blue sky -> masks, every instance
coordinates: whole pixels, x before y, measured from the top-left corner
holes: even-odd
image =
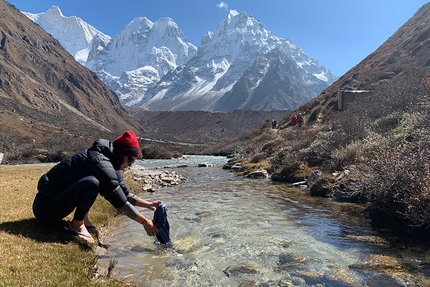
[[[188,41],[198,46],[204,33],[215,30],[217,26],[225,17],[229,10],[235,10],[248,13],[258,20],[276,36],[289,39],[303,49],[307,55],[313,58],[330,70],[335,76],[341,76],[376,49],[417,12],[420,7],[428,2],[428,0],[228,0],[222,1],[200,0],[18,0],[7,0],[22,11],[34,13],[44,12],[54,5],[59,6],[64,16],[77,16],[107,35],[113,37],[117,34],[135,17],[145,17],[154,22],[163,17],[171,17],[183,32]]]

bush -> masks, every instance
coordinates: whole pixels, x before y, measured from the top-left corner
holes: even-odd
[[[249,163],[258,163],[264,160],[266,160],[267,156],[266,154],[262,153],[258,153],[254,155],[250,158]]]
[[[286,166],[284,166],[280,172],[276,172],[272,174],[272,180],[275,181],[285,182],[292,183],[306,180],[312,172],[312,170],[302,163],[297,161],[298,162],[293,162]]]
[[[28,138],[13,137],[6,133],[0,133],[0,152],[5,153],[4,163],[26,163],[49,162],[56,162],[60,161],[69,155],[89,147],[92,143],[92,140],[67,134],[57,134],[43,141],[38,141]]]
[[[393,146],[376,156],[375,160],[371,162],[370,166],[373,174],[372,180],[367,180],[365,188],[369,190],[369,200],[372,204],[369,210],[372,214],[388,219],[396,219],[409,227],[429,229],[430,225],[430,170],[429,166],[430,160],[430,152],[429,133],[428,128],[421,130],[422,137],[412,142],[403,141],[399,146]]]
[[[325,197],[331,197],[333,194],[333,190],[332,185],[327,177],[323,176],[319,176],[313,184],[310,189],[310,193],[312,196]]]
[[[331,154],[331,159],[330,166],[332,170],[343,170],[345,166],[353,164],[357,164],[363,162],[364,162],[364,151],[361,142],[356,141],[342,148],[333,150]]]

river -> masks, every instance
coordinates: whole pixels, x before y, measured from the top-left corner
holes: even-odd
[[[115,262],[113,276],[138,286],[429,286],[429,254],[423,249],[393,246],[377,235],[366,221],[350,212],[361,207],[343,203],[334,203],[330,199],[310,197],[305,190],[290,187],[285,184],[276,184],[268,180],[247,179],[221,168],[227,159],[218,157],[190,157],[186,159],[163,161],[150,161],[136,162],[148,168],[171,166],[173,170],[188,177],[187,181],[176,186],[161,188],[152,193],[145,193],[142,197],[150,201],[161,199],[168,208],[168,217],[173,246],[167,247],[154,244],[154,239],[147,236],[142,227],[124,216],[118,217],[106,236],[105,241],[109,248],[103,259]],[[214,163],[212,167],[196,167],[199,162]],[[140,210],[146,216],[152,218],[152,211],[145,209]],[[185,163],[188,167],[174,168]]]

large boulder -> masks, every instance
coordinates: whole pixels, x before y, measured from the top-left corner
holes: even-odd
[[[267,179],[269,176],[268,172],[264,169],[259,169],[259,170],[252,172],[247,175],[248,178],[261,179]]]

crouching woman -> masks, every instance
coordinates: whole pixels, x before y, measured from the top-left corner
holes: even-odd
[[[149,202],[140,198],[132,193],[123,178],[122,171],[133,164],[135,160],[142,156],[138,140],[133,131],[127,131],[112,141],[100,138],[89,148],[64,159],[41,177],[38,183],[38,190],[33,203],[33,212],[36,218],[43,221],[54,221],[63,219],[74,211],[73,218],[65,228],[69,232],[90,243],[95,242],[87,229],[94,228],[88,216],[89,211],[93,205],[98,194],[102,196],[121,212],[142,225],[149,236],[155,236],[158,231],[152,220],[143,216],[134,206],[144,207],[153,210],[161,204],[160,200]]]

